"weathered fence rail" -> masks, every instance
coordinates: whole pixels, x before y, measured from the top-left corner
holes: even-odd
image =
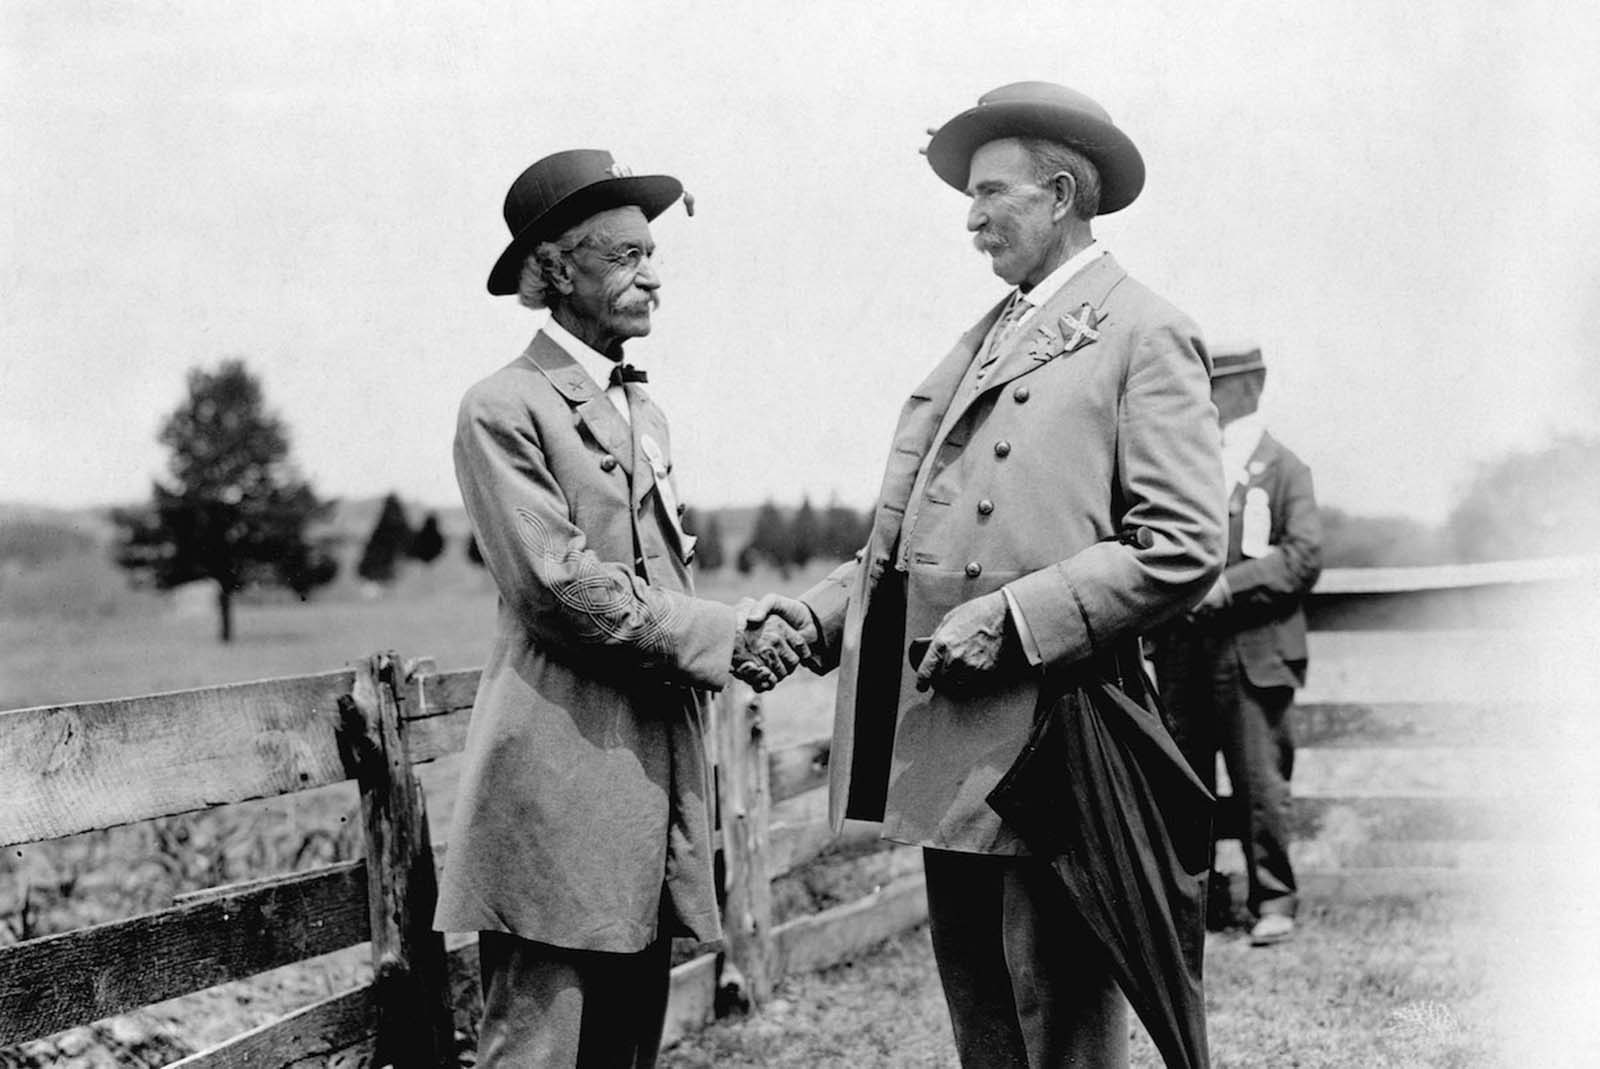
[[[378,1064],[451,1064],[457,1030],[470,1027],[477,1005],[476,946],[470,941],[449,947],[429,927],[435,892],[435,849],[415,769],[462,749],[479,672],[437,672],[425,661],[406,666],[384,653],[348,670],[143,697],[0,712],[0,844],[11,847],[353,781],[359,790],[364,859],[187,893],[152,913],[0,947],[0,1048],[338,950],[369,944],[373,978],[181,1061],[187,1067],[312,1065],[333,1055]],[[1532,711],[1497,702],[1309,702],[1294,709],[1302,758],[1296,776],[1297,859],[1310,884],[1406,889],[1483,861],[1521,822],[1494,775],[1495,747],[1514,744]],[[745,689],[723,695],[712,737],[716,752],[726,880],[727,957],[707,954],[674,968],[668,1037],[696,1028],[714,1015],[719,988],[734,983],[758,1006],[785,975],[835,964],[926,917],[921,875],[906,875],[853,902],[778,923],[772,882],[822,857],[867,853],[880,847],[875,826],[848,824],[843,837],[831,837],[814,803],[826,781],[829,747],[825,738],[774,750],[767,745],[761,704]],[[1390,627],[1397,598],[1475,606],[1474,624],[1496,612],[1483,597],[1526,592],[1515,576],[1483,572],[1444,583],[1440,575],[1379,577],[1363,610],[1359,583],[1335,573],[1312,621],[1335,627]],[[1572,566],[1547,567],[1529,583],[1572,582]],[[1466,762],[1432,760],[1445,749]],[[1474,748],[1491,757],[1474,765]]]

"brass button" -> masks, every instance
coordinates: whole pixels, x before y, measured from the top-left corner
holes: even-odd
[[[600,467],[602,471],[608,473],[614,470],[617,466],[618,462],[616,458],[609,454],[605,454],[600,461]]]
[[[976,578],[980,576],[982,572],[982,565],[978,562],[974,561],[969,563],[965,566],[965,573],[968,578]]]
[[[994,510],[994,503],[988,499],[981,499],[977,505],[977,510],[980,515],[986,516],[992,514]]]
[[[676,507],[677,516],[681,517],[685,515],[687,510],[687,506],[684,502],[679,502]]]
[[[1013,394],[1014,400],[1019,404],[1024,403],[1030,398],[1030,389],[1026,386],[1019,386],[1014,389]]]
[[[1000,440],[995,443],[994,448],[994,452],[997,457],[1004,458],[1010,454],[1012,449],[1011,443],[1006,440]]]

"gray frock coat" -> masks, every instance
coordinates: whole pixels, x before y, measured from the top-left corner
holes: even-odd
[[[445,931],[493,930],[567,948],[628,953],[639,951],[662,934],[719,939],[704,728],[705,692],[727,684],[735,630],[733,608],[693,596],[686,546],[646,456],[653,451],[671,469],[666,419],[636,383],[626,385],[632,424],[622,418],[597,384],[562,348],[541,332],[518,359],[469,389],[460,406],[454,454],[462,495],[484,558],[500,592],[496,638],[476,693],[434,924]]]
[[[846,817],[882,821],[884,837],[943,850],[1024,855],[1026,846],[986,803],[987,795],[1017,758],[1031,730],[1045,675],[1111,652],[1203,596],[1223,566],[1225,521],[1218,426],[1209,391],[1208,362],[1195,324],[1104,255],[1069,280],[1004,348],[981,389],[969,397],[959,393],[967,368],[1002,309],[999,304],[967,333],[907,400],[896,428],[868,544],[857,562],[847,563],[803,596],[822,628],[821,669],[840,668],[831,762],[831,815],[836,828]],[[1004,588],[1034,640],[1030,656],[997,669],[989,685],[960,696],[915,690],[906,655],[909,638],[929,635],[951,607]],[[1140,527],[1151,532],[1143,549],[1113,540],[1122,530]]]

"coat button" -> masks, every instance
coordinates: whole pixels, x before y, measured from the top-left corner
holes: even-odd
[[[1010,442],[1006,440],[1000,440],[995,443],[994,448],[994,452],[997,457],[1004,458],[1008,456],[1012,451],[1012,447]]]
[[[602,471],[608,473],[614,470],[617,466],[618,462],[614,456],[607,454],[600,459],[600,467]]]
[[[975,561],[968,563],[965,567],[965,573],[968,578],[976,578],[980,576],[982,572],[982,567],[981,563]]]
[[[1014,400],[1019,404],[1027,402],[1030,396],[1030,389],[1026,386],[1019,386],[1014,389],[1013,394]]]
[[[980,515],[988,516],[994,512],[994,503],[988,499],[981,499],[977,505],[977,510]]]
[[[679,502],[676,507],[677,516],[681,517],[685,515],[687,511],[687,506],[684,502]]]

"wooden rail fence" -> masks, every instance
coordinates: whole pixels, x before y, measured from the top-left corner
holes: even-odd
[[[365,859],[185,894],[155,912],[0,947],[0,1048],[342,949],[370,943],[372,982],[328,997],[176,1063],[186,1067],[273,1067],[317,1064],[330,1057],[397,1065],[453,1065],[459,1032],[470,1032],[478,1004],[476,942],[449,946],[429,926],[435,894],[435,850],[415,768],[461,750],[479,671],[442,672],[381,653],[347,670],[143,697],[0,712],[0,844],[11,847],[352,781],[358,786]],[[1515,739],[1518,711],[1496,702],[1309,702],[1295,707],[1301,766],[1296,773],[1297,858],[1311,888],[1413,889],[1481,862],[1520,825],[1519,810],[1475,769],[1433,759],[1439,752],[1489,747]],[[759,1007],[785,975],[827,967],[926,919],[925,890],[917,872],[894,879],[858,900],[777,923],[772,882],[823,857],[868,853],[880,847],[875,825],[848,824],[843,837],[831,837],[819,810],[830,752],[826,738],[774,750],[766,744],[761,703],[740,686],[722,696],[714,728],[726,889],[727,954],[705,954],[673,969],[668,1041],[709,1021],[730,985]],[[1359,591],[1341,580],[1337,627],[1364,626],[1351,605]],[[1405,591],[1392,581],[1379,593],[1387,605]],[[1391,626],[1387,608],[1370,626]]]

